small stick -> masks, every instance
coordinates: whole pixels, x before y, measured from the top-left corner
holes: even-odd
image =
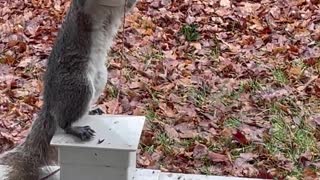
[[[52,172],[46,176],[40,179],[41,180],[45,180],[54,175],[60,171],[60,168]]]
[[[312,76],[308,82],[303,86],[302,87],[298,87],[297,90],[302,91],[306,89],[310,84],[318,78],[318,76]]]

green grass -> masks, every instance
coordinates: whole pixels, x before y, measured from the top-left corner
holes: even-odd
[[[295,116],[296,118],[300,118],[301,111],[306,111],[301,109],[300,108],[300,107],[296,105],[296,101],[293,97],[287,96],[288,97],[284,97],[279,99],[278,98],[276,102],[272,102],[269,106],[270,106],[270,109],[269,110],[272,115],[277,114],[284,116],[287,115]],[[281,106],[288,110],[286,111],[282,110]],[[306,114],[308,114],[307,110],[305,113]]]
[[[204,166],[199,169],[202,174],[207,175],[212,175],[210,171],[208,166]]]
[[[108,96],[114,98],[116,98],[118,95],[119,91],[116,87],[112,85],[108,85],[106,91]]]
[[[271,138],[270,139],[266,144],[266,148],[273,154],[280,153],[278,152],[285,153],[288,157],[288,154],[290,150],[292,142],[292,132],[289,124],[286,124],[283,118],[285,116],[285,112],[282,111],[280,107],[277,103],[274,103],[270,105],[270,110],[269,110],[272,117],[270,118],[272,126],[270,133]]]
[[[287,176],[293,176],[299,178],[303,174],[303,170],[302,166],[299,161],[299,157],[305,152],[310,151],[315,153],[319,153],[319,150],[317,150],[316,140],[312,132],[312,130],[308,125],[304,123],[305,119],[304,117],[301,117],[300,124],[296,124],[292,121],[293,122],[288,121],[289,118],[292,118],[292,116],[283,111],[280,106],[280,103],[288,105],[293,111],[298,111],[295,106],[294,101],[289,101],[287,97],[287,99],[282,99],[275,103],[271,104],[269,109],[270,119],[272,127],[269,133],[270,137],[269,139],[266,139],[265,146],[268,151],[272,154],[275,155],[279,153],[283,154],[287,158],[296,164],[292,172],[282,172]]]
[[[285,141],[290,141],[290,139],[289,137],[291,132],[290,131],[290,130],[281,117],[277,116],[272,119],[272,128],[271,135],[272,133],[273,142],[276,144],[282,144],[287,142]],[[281,152],[282,147],[279,149]]]
[[[271,107],[269,109],[270,114],[273,116],[282,116],[286,115],[286,112],[282,110],[280,106],[282,99],[278,99],[277,102],[273,102],[267,106]]]
[[[281,118],[278,117],[273,119],[272,126],[271,135],[271,139],[267,144],[267,148],[274,154],[281,152],[284,153],[293,160],[295,161],[298,156],[308,150],[316,151],[316,141],[310,132],[310,131],[307,127],[303,126],[295,128],[293,128],[285,123]]]
[[[134,71],[130,68],[124,68],[122,72],[122,74],[126,79],[127,81],[131,81],[135,76],[135,75]]]
[[[29,65],[25,67],[24,70],[25,73],[31,73],[36,69],[34,68],[36,67]]]
[[[161,146],[162,146],[163,150],[166,154],[172,154],[173,150],[172,147],[174,146],[172,146],[174,143],[174,141],[168,137],[165,133],[163,133],[159,134],[156,138],[156,143]]]
[[[235,100],[239,99],[240,95],[245,92],[245,89],[244,84],[246,83],[240,83],[240,85],[234,89],[229,93],[224,96],[222,96],[231,100]]]
[[[195,142],[194,139],[182,139],[179,143],[179,145],[187,149],[191,147],[192,147],[192,146],[194,143]]]
[[[152,52],[148,54],[145,55],[145,58],[148,59],[162,60],[164,58],[164,54],[160,51],[156,51]]]
[[[215,59],[216,59],[220,56],[221,52],[221,49],[219,40],[216,38],[214,38],[215,45],[212,47],[210,55]]]
[[[159,102],[159,98],[158,97],[160,94],[161,93],[157,91],[152,89],[147,86],[145,86],[146,89],[154,102],[157,103]]]
[[[288,84],[289,80],[288,80],[287,76],[283,70],[279,69],[274,69],[272,73],[275,81],[283,85]]]
[[[213,172],[210,172],[210,166],[212,166],[212,161],[207,157],[205,157],[200,160],[203,162],[203,166],[200,168],[198,168],[202,174],[207,175],[215,175],[211,173]]]
[[[156,63],[154,62],[160,61],[164,59],[164,54],[160,51],[156,51],[143,55],[144,57],[144,70],[150,69],[150,65]]]
[[[195,41],[199,39],[200,35],[198,31],[197,30],[197,25],[193,24],[189,25],[185,25],[181,28],[180,32],[184,35],[187,41]]]
[[[215,59],[216,59],[220,56],[221,52],[220,51],[220,47],[218,46],[214,46],[211,51],[210,55]]]
[[[303,175],[303,169],[302,168],[294,167],[295,168],[291,171],[293,172],[289,172],[288,176],[293,177],[300,179],[302,179]]]
[[[300,154],[310,150],[311,151],[317,151],[316,144],[316,140],[311,132],[310,128],[305,125],[301,125],[303,126],[299,127],[295,130],[293,140],[298,147],[297,149],[297,153]]]
[[[223,149],[223,145],[222,147],[220,143],[213,143],[215,144],[210,144],[212,145],[208,146],[208,150],[214,152],[221,152]]]
[[[190,98],[192,102],[194,102],[197,107],[200,107],[209,101],[210,98],[207,97],[210,95],[210,92],[209,88],[203,87],[199,87],[201,88],[190,88],[187,93],[188,98]]]
[[[146,112],[146,119],[149,121],[151,121],[157,118],[157,114],[154,110],[150,109],[147,109]]]
[[[150,145],[152,146],[146,146],[144,149],[145,152],[151,153],[155,152],[155,148],[154,145]]]
[[[261,90],[263,86],[259,81],[254,79],[250,79],[249,81],[242,85],[244,89],[250,92],[255,92]]]
[[[193,137],[189,139],[182,139],[180,142],[181,145],[187,145],[185,146],[192,145],[196,142],[203,143],[205,144],[206,142],[206,140],[199,136],[194,136],[196,137]]]
[[[225,121],[224,122],[224,126],[227,127],[236,128],[240,126],[241,125],[241,121],[237,118],[229,118]]]

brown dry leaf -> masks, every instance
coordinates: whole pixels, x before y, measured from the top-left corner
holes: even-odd
[[[138,157],[137,161],[138,165],[146,167],[150,165],[151,163],[151,161],[148,157],[144,156],[138,156]]]
[[[318,178],[318,176],[315,170],[310,168],[305,168],[303,171],[303,179],[306,180],[313,180]]]
[[[190,139],[196,137],[198,133],[194,130],[186,130],[184,131],[180,133],[179,132],[179,137],[183,139]]]
[[[168,107],[166,103],[159,103],[159,107],[167,117],[172,118],[176,118],[177,116],[177,115],[173,110],[172,108]]]
[[[198,144],[194,147],[193,152],[193,157],[196,159],[202,159],[207,156],[208,152],[208,148],[204,145],[202,144]]]
[[[288,73],[289,77],[290,76],[296,77],[302,74],[302,70],[300,66],[296,66],[291,68],[290,69]]]
[[[208,155],[209,159],[213,162],[228,163],[229,161],[228,157],[225,155],[217,153],[211,152],[209,151]]]
[[[239,163],[239,165],[245,162],[251,161],[258,157],[258,156],[257,154],[249,153],[241,153],[239,158],[238,159],[237,163]]]
[[[189,45],[193,46],[196,50],[201,50],[202,48],[202,47],[201,43],[192,43]]]
[[[314,88],[313,86],[314,90],[315,95],[320,96],[320,78],[316,78],[318,79],[315,79],[314,84]]]
[[[154,132],[145,130],[145,131],[142,132],[142,136],[140,142],[141,140],[141,143],[145,145],[150,146],[153,144],[154,134]]]
[[[265,100],[270,101],[274,99],[283,98],[281,97],[290,95],[290,92],[286,89],[279,89],[277,90],[272,90],[268,92],[263,93],[261,96],[261,98]]]
[[[220,6],[221,6],[229,8],[231,7],[231,3],[230,0],[220,0]]]
[[[241,176],[248,176],[252,177],[253,176],[257,176],[259,173],[259,171],[249,162],[252,161],[258,156],[256,154],[250,153],[242,153],[239,158],[236,159],[234,163],[234,175]]]
[[[58,11],[61,11],[61,1],[59,0],[54,0],[54,9]]]
[[[39,23],[36,21],[30,21],[27,26],[26,29],[28,34],[32,36],[35,36],[40,27]]]
[[[172,126],[165,124],[165,128],[164,126],[165,131],[169,138],[174,139],[178,138],[179,136],[178,132],[172,127]]]
[[[291,146],[298,128],[307,133],[315,147],[320,147],[319,121],[317,117],[320,93],[319,76],[320,39],[319,12],[319,4],[316,0],[277,1],[266,0],[262,1],[218,0],[213,1],[161,0],[141,0],[131,12],[126,14],[125,22],[114,41],[108,60],[109,67],[108,88],[96,104],[108,113],[148,116],[148,120],[145,125],[138,152],[138,165],[144,168],[161,169],[172,172],[195,173],[203,173],[203,168],[206,164],[202,158],[213,144],[216,152],[208,152],[208,157],[212,162],[205,172],[213,174],[257,178],[282,179],[286,176],[293,176],[291,172],[294,168],[298,174],[315,177],[309,168],[319,167],[319,162],[314,161],[319,153],[316,148],[309,148],[309,152],[292,157],[284,151],[279,152],[281,156],[277,156],[264,148],[266,143],[283,148]],[[71,0],[19,1],[7,1],[0,2],[0,107],[0,131],[6,133],[6,138],[0,136],[0,151],[8,145],[19,142],[27,133],[32,121],[42,105],[42,85],[41,80],[50,51]],[[274,124],[269,119],[277,115],[272,109],[274,104],[280,112],[290,140],[274,144]],[[158,134],[166,133],[175,143],[158,145]],[[306,152],[300,143],[293,143],[298,152]],[[238,153],[240,148],[242,153],[232,164],[228,162],[234,158],[233,153]],[[304,129],[304,123],[312,128]],[[192,142],[185,146],[179,143]]]
[[[129,84],[129,88],[131,89],[135,89],[142,88],[144,86],[142,82],[133,82]]]
[[[29,58],[25,58],[21,60],[17,66],[18,67],[26,68],[26,67],[32,63],[36,62],[35,61],[34,57],[27,57]]]
[[[285,155],[282,154],[276,154],[275,158],[276,157],[278,161],[278,162],[281,167],[282,168],[283,168],[289,171],[292,171],[294,167],[294,163],[292,162],[293,161],[283,156]]]
[[[309,164],[310,164],[311,159],[312,161],[313,156],[311,152],[309,151],[308,151],[304,152],[304,153],[300,155],[299,160],[299,161],[304,167],[308,165]]]
[[[245,145],[249,143],[249,142],[244,134],[239,130],[237,130],[236,133],[233,134],[233,138],[239,142],[241,144]]]
[[[281,14],[281,9],[280,8],[275,6],[276,7],[271,8],[270,11],[271,15],[276,19],[279,19]]]

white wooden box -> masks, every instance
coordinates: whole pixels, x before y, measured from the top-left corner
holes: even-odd
[[[114,168],[102,166],[84,166],[72,164],[60,164],[60,179],[63,180],[133,180],[136,169],[137,168]]]
[[[59,155],[59,161],[61,168],[60,178],[64,180],[73,180],[76,173],[78,177],[77,180],[93,179],[99,180],[108,177],[107,179],[124,180],[132,179],[134,173],[136,168],[136,150],[137,150],[145,118],[141,116],[130,116],[108,115],[101,115],[97,116],[87,116],[72,125],[77,126],[82,126],[89,125],[92,129],[96,131],[95,137],[88,141],[83,141],[71,135],[65,134],[60,128],[51,140],[51,145],[58,147]]]
[[[135,167],[136,165],[136,151],[128,151],[101,149],[96,149],[78,148],[70,147],[60,147],[59,150],[59,161],[60,163],[69,164],[78,164],[96,166],[117,167],[122,168],[131,167]]]

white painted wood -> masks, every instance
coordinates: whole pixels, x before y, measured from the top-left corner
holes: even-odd
[[[134,179],[132,180],[159,180],[160,175],[161,171],[159,170],[142,169],[136,169],[135,176],[134,174]]]
[[[169,173],[162,173],[158,170],[140,169],[136,169],[134,176],[132,180],[261,180],[263,179],[244,178],[236,177],[216,176],[209,176],[201,175],[189,174]],[[7,169],[6,165],[5,167],[0,165],[0,179],[4,179],[4,174]],[[60,171],[58,173],[46,180],[60,180],[59,175]],[[52,166],[49,168],[53,171],[59,168],[58,166]],[[105,178],[102,180],[116,180],[118,179]],[[77,171],[74,171],[73,174],[77,174]],[[96,179],[91,178],[88,179],[92,180],[90,179],[94,180]],[[79,180],[75,178],[74,178],[72,179],[75,180]]]
[[[159,180],[160,172],[159,170],[140,169],[136,169],[134,173],[134,177],[131,179],[129,180]],[[54,174],[51,173],[61,168],[58,166],[50,166],[45,168],[46,169],[45,174],[42,174],[41,178],[46,177],[50,174],[52,174],[52,176],[49,176],[47,180],[60,180],[60,171]],[[7,170],[7,166],[0,165],[0,179],[2,180],[4,179],[4,175]],[[80,180],[85,179],[82,177],[78,178],[78,172],[80,171],[74,171],[69,174],[73,177],[72,180]],[[112,179],[110,175],[112,175],[112,173],[110,174],[108,174],[108,178],[103,178],[103,180],[118,180],[116,179]],[[89,178],[84,180],[101,180],[99,179],[95,179],[92,177]]]
[[[65,134],[61,129],[58,129],[51,142],[51,145],[61,147],[80,147],[84,148],[105,149],[124,150],[131,151],[135,151],[137,150],[141,134],[145,119],[145,117],[141,116],[133,116],[111,115],[102,115],[90,116],[88,115],[73,124],[75,126],[83,126],[90,125],[92,129],[96,131],[95,137],[88,141],[82,141],[74,136]],[[102,143],[98,144],[98,140],[104,140]]]
[[[59,161],[61,169],[60,179],[67,180],[84,180],[91,179],[98,180],[102,179],[119,180],[132,180],[136,167],[136,153],[145,119],[144,117],[138,116],[103,115],[91,116],[88,115],[72,125],[76,126],[84,126],[89,125],[96,132],[95,137],[88,141],[81,141],[77,138],[71,135],[66,134],[60,128],[51,140],[51,145],[58,147],[59,153]]]
[[[159,179],[160,180],[257,180],[259,179],[247,178],[230,177],[220,176],[210,176],[202,175],[188,174],[170,173],[161,173]]]
[[[116,168],[101,166],[88,166],[84,165],[68,164],[61,164],[60,167],[61,168],[60,173],[60,178],[63,180],[110,180],[131,180],[133,179],[136,168]]]
[[[136,167],[136,152],[134,151],[121,151],[117,150],[99,149],[95,149],[89,150],[85,148],[65,147],[60,147],[59,150],[59,162],[66,164],[79,164],[95,166],[117,167],[122,168],[132,167]]]

